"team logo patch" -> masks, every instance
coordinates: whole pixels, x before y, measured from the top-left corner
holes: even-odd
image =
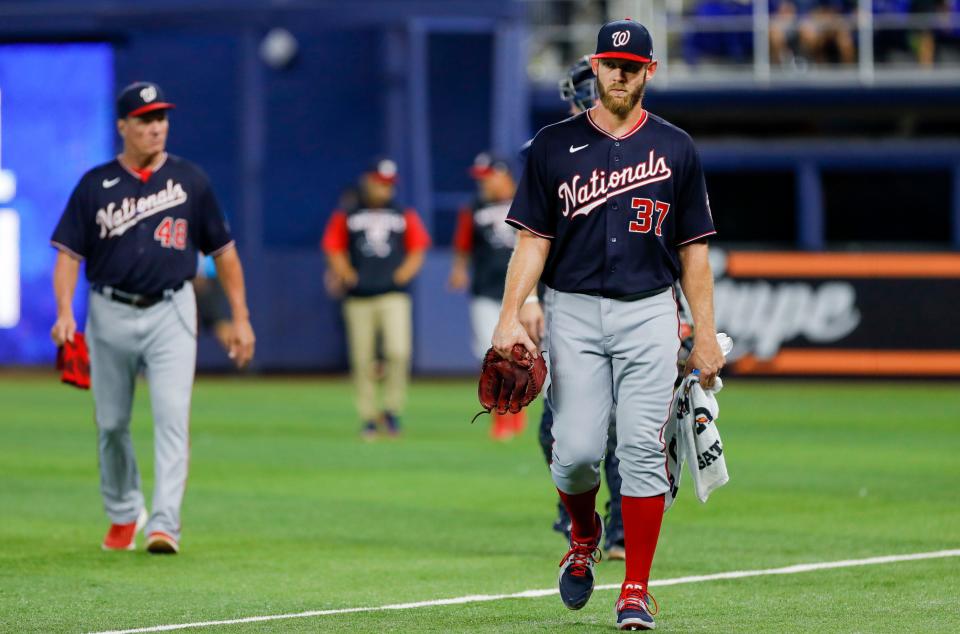
[[[393,248],[391,240],[392,235],[404,233],[407,225],[404,216],[379,210],[361,210],[349,215],[347,220],[348,230],[352,233],[363,233],[358,245],[361,251],[367,257],[387,258],[392,252]]]
[[[624,46],[629,42],[631,34],[627,29],[623,31],[617,31],[612,34],[612,40],[613,46],[618,47]]]
[[[147,86],[141,90],[139,94],[141,98],[144,102],[149,103],[153,101],[157,98],[157,89],[153,86]]]

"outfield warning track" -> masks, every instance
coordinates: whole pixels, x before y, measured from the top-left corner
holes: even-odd
[[[398,610],[487,602],[512,599],[535,598],[559,594],[556,588],[538,590],[529,590],[510,594],[490,595],[472,595],[443,599],[369,607],[361,607],[318,610],[286,614],[257,616],[211,621],[163,625],[99,632],[94,634],[131,634],[263,622],[344,614]],[[884,556],[858,559],[801,564],[778,568],[734,571],[651,581],[649,585],[655,587],[762,576],[795,574],[814,571],[952,557],[960,557],[960,549]],[[620,584],[597,585],[595,590],[620,589]]]

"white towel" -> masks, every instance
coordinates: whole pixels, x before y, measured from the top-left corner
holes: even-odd
[[[685,378],[675,393],[671,417],[664,429],[664,439],[667,456],[667,466],[670,488],[665,497],[665,510],[671,506],[678,494],[683,462],[687,462],[697,497],[705,503],[712,491],[728,482],[729,478],[723,452],[723,445],[715,423],[719,415],[719,407],[715,396],[724,385],[718,376],[712,388],[705,390],[701,387],[698,373],[694,372]],[[732,348],[732,340],[723,333],[718,333],[718,339],[725,356]]]

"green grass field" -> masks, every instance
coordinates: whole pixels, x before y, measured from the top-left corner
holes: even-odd
[[[550,529],[555,497],[531,424],[524,436],[504,445],[489,441],[485,423],[467,424],[477,409],[472,382],[418,382],[413,386],[403,439],[366,444],[359,439],[348,382],[328,379],[199,379],[194,396],[190,482],[184,507],[182,553],[174,558],[99,551],[107,523],[99,499],[91,395],[56,384],[54,378],[2,374],[0,390],[0,632],[79,632],[141,627],[553,588],[564,543]],[[960,390],[950,384],[760,382],[731,379],[720,397],[720,422],[732,481],[701,506],[687,485],[667,517],[653,573],[655,579],[815,562],[960,548]],[[960,630],[960,557],[653,588],[661,607],[657,629],[675,632],[955,632]],[[584,611],[568,612],[556,596],[400,610],[334,615],[209,628],[215,632],[613,631],[615,591],[598,591]],[[153,469],[148,397],[140,386],[133,429],[148,493]],[[598,583],[620,583],[622,562],[601,562]]]

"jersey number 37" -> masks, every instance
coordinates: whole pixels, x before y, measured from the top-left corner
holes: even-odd
[[[173,248],[178,250],[182,250],[186,249],[187,243],[187,220],[183,219],[178,219],[168,216],[163,219],[155,231],[154,237],[164,248]]]
[[[662,225],[669,212],[670,204],[659,201],[655,201],[645,198],[633,197],[631,203],[631,208],[637,210],[637,220],[629,222],[629,231],[635,233],[647,233],[654,227],[653,220],[653,215],[654,209],[657,213],[655,228],[655,236],[662,236]]]

